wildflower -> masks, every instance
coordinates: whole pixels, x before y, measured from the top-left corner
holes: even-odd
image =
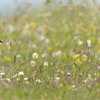
[[[36,80],[37,83],[41,83],[41,80],[39,79]]]
[[[76,65],[77,63],[78,65],[82,64],[82,61],[79,59],[77,59],[76,61]]]
[[[31,25],[31,26],[34,30],[37,26],[37,23],[36,22],[32,22]]]
[[[79,58],[80,56],[80,54],[76,54],[72,57],[75,59]]]
[[[85,83],[87,83],[87,80],[82,81]]]
[[[45,43],[49,44],[48,43],[51,41],[49,39],[45,39]]]
[[[49,51],[53,50],[52,49],[51,45],[50,47],[49,45],[47,49],[49,50],[47,51]]]
[[[19,74],[14,74],[16,75],[12,76],[12,78],[16,78],[18,75]]]
[[[53,55],[53,57],[59,56],[58,57],[62,56],[62,51],[61,50],[57,50],[59,51],[55,52],[51,55]]]
[[[60,79],[60,77],[56,77],[55,80],[59,81]]]
[[[79,40],[78,41],[78,45],[82,45],[83,43],[83,41]]]
[[[23,73],[22,71],[18,73],[18,76],[24,76],[24,71]]]
[[[9,62],[11,60],[10,57],[6,56],[4,58],[5,61]]]
[[[48,66],[48,61],[45,61],[44,64],[44,66]]]
[[[6,74],[2,72],[0,74],[0,78],[6,78]]]
[[[6,81],[11,82],[10,78],[5,78]]]
[[[29,81],[25,81],[25,84],[28,85],[29,85]]]
[[[19,58],[22,56],[19,54],[17,54],[16,57]]]
[[[17,76],[16,81],[20,81],[20,77],[18,77]]]
[[[43,58],[44,58],[49,54],[45,53],[44,53],[40,56]]]
[[[61,56],[62,55],[62,51],[60,50],[59,49],[56,53],[57,56]]]
[[[10,50],[11,49],[11,45],[8,41],[6,44],[7,48],[7,50]]]
[[[4,76],[6,74],[4,73],[0,73],[1,76]]]
[[[38,59],[39,56],[38,53],[37,54],[36,52],[32,54],[32,58],[34,59]]]
[[[26,77],[25,76],[24,81],[28,81],[28,78]]]
[[[82,61],[86,61],[87,59],[87,55],[83,54],[85,55],[82,55]]]
[[[73,86],[70,86],[69,85],[68,90],[72,91],[76,91],[77,89],[75,85],[71,85]]]
[[[59,88],[65,87],[64,86],[64,84],[59,84]]]
[[[38,38],[40,38],[40,41],[42,41],[46,38],[42,35]]]
[[[88,47],[91,47],[91,42],[92,44],[91,40],[87,40],[87,43]]]
[[[69,72],[67,72],[67,76],[70,76],[72,74]]]
[[[36,62],[32,60],[30,63],[30,65],[34,67],[35,65],[36,67]]]

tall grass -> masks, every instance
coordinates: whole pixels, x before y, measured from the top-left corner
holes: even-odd
[[[73,5],[59,6],[54,9],[45,10],[41,12],[36,12],[30,15],[26,14],[18,18],[14,17],[8,20],[0,20],[0,39],[4,42],[0,46],[0,99],[3,100],[61,100],[99,100],[100,96],[99,97],[100,89],[100,50],[100,15],[99,6],[94,7],[87,4]]]

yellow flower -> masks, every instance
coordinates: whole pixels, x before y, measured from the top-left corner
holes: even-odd
[[[78,89],[73,85],[74,86],[69,86],[67,89],[70,91],[76,91]]]
[[[8,50],[12,49],[11,48],[10,43],[7,47]]]
[[[86,61],[87,59],[87,55],[83,54],[85,55],[82,55],[82,61]]]
[[[29,81],[25,81],[25,84],[28,85],[29,85]]]
[[[20,81],[20,78],[18,77],[17,76],[16,81]]]
[[[48,51],[51,51],[53,49],[51,48],[53,47],[49,46],[47,47]]]
[[[65,71],[61,70],[61,74],[64,74],[64,72]]]
[[[78,65],[82,64],[82,61],[79,59],[77,59],[76,61],[76,65],[77,63]]]
[[[10,57],[6,56],[4,58],[5,61],[9,62],[11,60]]]
[[[31,25],[31,26],[33,29],[37,27],[37,23],[36,22],[32,22]]]
[[[62,82],[60,85],[59,83],[59,88],[65,87],[64,86],[64,84]]]
[[[75,54],[73,57],[74,59],[78,59],[80,56],[80,54]]]

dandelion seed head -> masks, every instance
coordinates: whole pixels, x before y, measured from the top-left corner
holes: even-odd
[[[32,55],[33,60],[34,59],[38,59],[39,56],[38,53],[34,52]]]
[[[48,61],[45,61],[43,65],[46,66],[48,66]]]
[[[34,67],[35,65],[36,67],[36,62],[32,60],[31,59],[30,65]]]
[[[87,43],[88,47],[91,47],[91,43],[92,44],[91,40],[87,40]]]
[[[24,72],[22,71],[21,70],[18,74],[18,76],[24,76]]]
[[[24,81],[28,81],[28,78],[26,77],[25,76]]]
[[[79,40],[78,41],[78,45],[82,45],[83,43],[83,41]]]
[[[36,83],[41,83],[41,81],[42,80],[38,79],[37,78]]]

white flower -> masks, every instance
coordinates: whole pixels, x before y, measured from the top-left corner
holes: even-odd
[[[12,76],[12,78],[16,78],[18,75],[19,74],[14,74],[16,75]]]
[[[11,82],[10,78],[5,78],[5,80],[8,80],[6,81]]]
[[[87,40],[87,43],[88,47],[91,47],[91,42],[92,44],[91,40]]]
[[[41,83],[41,80],[39,79],[36,80],[37,83]]]
[[[71,86],[74,88],[77,86],[73,85]]]
[[[45,39],[45,41],[47,44],[51,42],[50,41],[49,39]]]
[[[0,73],[1,76],[4,76],[6,74],[2,72],[3,73]]]
[[[22,71],[18,73],[18,76],[24,76],[24,71],[23,73]]]
[[[39,56],[38,53],[37,54],[36,52],[32,54],[32,58],[34,59],[38,59]]]
[[[60,77],[56,77],[55,80],[58,80],[56,81],[60,80]]]
[[[48,61],[45,61],[44,64],[44,66],[48,66]]]
[[[19,58],[22,56],[19,54],[17,54],[16,57]]]
[[[53,53],[53,57],[60,56],[62,55],[62,51],[61,50],[57,50],[59,51]]]
[[[32,67],[33,65],[33,68],[36,64],[36,62],[32,60],[30,63]]]
[[[59,49],[56,53],[57,56],[61,56],[62,55],[62,51],[60,50]]]
[[[47,57],[49,55],[46,53],[44,53],[40,56],[43,58]]]
[[[72,74],[69,72],[67,72],[67,75],[70,76]]]
[[[42,41],[46,38],[42,35],[40,37],[39,35],[40,41]]]
[[[28,78],[26,77],[25,76],[24,81],[28,81]]]
[[[87,80],[82,81],[85,83],[87,83]]]
[[[78,41],[78,45],[82,45],[83,43],[83,41],[79,40]]]

